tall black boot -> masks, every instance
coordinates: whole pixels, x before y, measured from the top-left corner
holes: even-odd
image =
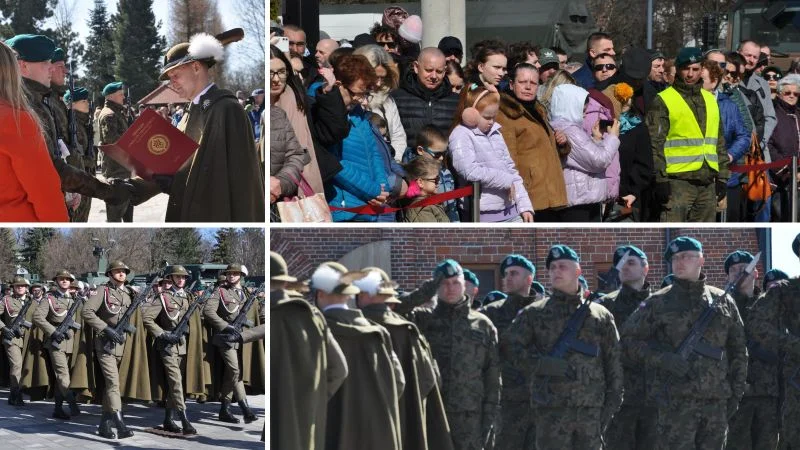
[[[107,412],[103,411],[101,418],[101,422],[98,430],[98,434],[102,437],[109,439],[116,439],[116,435],[113,430],[111,424],[112,417],[112,413]]]
[[[229,408],[230,408],[230,400],[222,399],[221,402],[221,408],[219,414],[219,420],[223,422],[236,424],[241,423],[239,419],[233,415]]]
[[[16,388],[16,392],[14,404],[16,406],[24,406],[25,404],[24,400],[23,399],[23,395],[20,388]]]
[[[8,403],[10,406],[14,406],[16,401],[16,391],[12,389],[9,391]]]
[[[179,433],[183,430],[173,421],[172,413],[173,409],[169,408],[165,408],[165,415],[163,425],[163,430],[175,433]]]
[[[189,421],[186,414],[186,410],[177,410],[178,416],[181,422],[183,431],[182,431],[184,435],[191,435],[198,434],[196,430]]]
[[[250,408],[248,403],[246,399],[238,400],[238,404],[242,411],[244,418],[245,423],[248,424],[258,419],[257,417]]]
[[[112,414],[112,419],[114,422],[117,429],[118,434],[118,438],[121,439],[131,437],[135,434],[132,431],[128,429],[124,422],[121,410],[119,410]]]
[[[74,391],[69,390],[67,395],[65,398],[69,405],[71,414],[74,416],[80,415],[81,412],[77,403]]]
[[[52,417],[59,419],[65,420],[69,420],[70,416],[63,410],[63,404],[64,398],[58,390],[55,394],[55,404],[54,411]]]

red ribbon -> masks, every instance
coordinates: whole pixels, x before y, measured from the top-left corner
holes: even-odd
[[[403,209],[417,208],[446,202],[447,201],[473,195],[473,188],[471,184],[470,186],[465,187],[428,197],[405,207],[400,208],[396,207],[380,206],[373,206],[368,204],[356,207],[346,208],[330,207],[330,211],[342,211],[364,215],[379,215],[399,211]]]
[[[769,163],[751,165],[747,165],[729,166],[729,171],[737,173],[746,173],[752,171],[763,171],[769,169],[774,169],[783,167],[791,163],[793,157],[788,157],[781,160],[775,162]]]

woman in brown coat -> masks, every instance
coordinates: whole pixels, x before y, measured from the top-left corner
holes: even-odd
[[[547,222],[558,221],[558,210],[567,205],[567,195],[559,155],[557,150],[556,137],[547,120],[547,112],[536,100],[539,78],[538,70],[532,65],[523,62],[509,72],[511,92],[502,94],[497,121],[501,126],[500,130],[534,207],[536,222]]]

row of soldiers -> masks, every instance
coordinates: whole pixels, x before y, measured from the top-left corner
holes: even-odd
[[[690,449],[694,448],[799,449],[800,389],[800,282],[777,270],[767,273],[763,291],[756,285],[758,257],[739,249],[725,258],[726,290],[707,285],[702,243],[684,235],[669,243],[663,256],[673,267],[672,283],[657,289],[648,284],[649,257],[635,245],[616,248],[613,259],[621,288],[603,296],[592,295],[581,283],[580,256],[566,245],[551,246],[545,262],[552,292],[534,291],[535,265],[522,255],[508,255],[501,263],[504,298],[475,311],[465,285],[464,269],[451,258],[440,263],[418,289],[401,295],[385,272],[373,267],[352,272],[338,263],[324,262],[304,284],[289,275],[282,256],[271,252],[271,292],[272,448],[501,449]],[[794,253],[800,257],[800,234],[793,242]],[[311,297],[301,294],[308,284]],[[311,336],[298,344],[297,336]]]
[[[182,265],[168,267],[165,276],[137,291],[126,282],[130,269],[122,260],[110,263],[106,274],[110,280],[87,299],[73,275],[66,270],[59,270],[54,277],[55,287],[50,292],[18,275],[12,282],[12,292],[0,300],[0,322],[5,358],[0,357],[0,367],[8,365],[10,392],[9,405],[24,406],[23,388],[27,388],[32,398],[45,398],[49,387],[54,387],[55,404],[53,417],[64,420],[81,413],[78,398],[102,399],[102,414],[98,435],[109,439],[130,437],[134,434],[126,424],[122,412],[122,398],[148,401],[165,399],[165,415],[162,427],[167,432],[190,435],[198,433],[187,417],[185,397],[190,396],[202,401],[213,395],[219,396],[221,404],[218,420],[228,423],[241,422],[229,409],[233,400],[239,403],[246,424],[258,419],[248,404],[245,383],[257,394],[264,386],[264,351],[260,341],[264,336],[263,313],[258,297],[262,292],[250,293],[242,284],[248,268],[240,264],[229,264],[222,274],[225,278],[196,297],[187,284],[191,276]],[[62,408],[66,400],[70,414]],[[182,425],[174,423],[177,416]]]

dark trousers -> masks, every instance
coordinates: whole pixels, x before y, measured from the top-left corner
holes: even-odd
[[[561,222],[601,222],[602,214],[601,207],[601,203],[592,203],[594,204],[581,205],[577,205],[561,210]]]

